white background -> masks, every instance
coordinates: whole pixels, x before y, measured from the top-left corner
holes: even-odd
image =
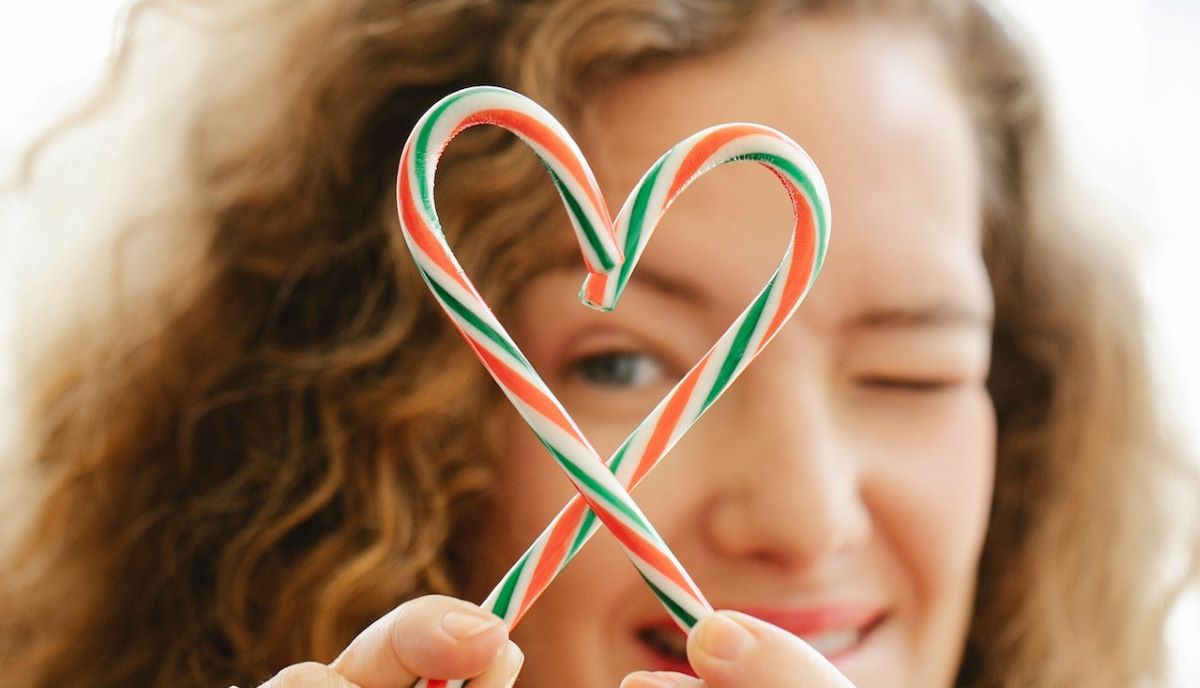
[[[1133,244],[1142,247],[1143,284],[1152,308],[1152,333],[1165,398],[1194,453],[1200,452],[1200,319],[1195,301],[1200,292],[1200,203],[1196,189],[1200,178],[1200,22],[1200,0],[1003,0],[1023,31],[1032,38],[1049,75],[1066,134],[1066,144],[1085,185],[1098,192],[1121,217],[1131,218]],[[0,0],[0,184],[10,172],[14,153],[42,127],[82,98],[103,68],[114,31],[114,18],[121,4],[118,0]],[[8,383],[6,352],[16,291],[3,268],[20,262],[19,247],[37,239],[26,235],[16,240],[21,228],[9,227],[0,232],[0,447],[9,424],[4,400]],[[1173,625],[1179,660],[1178,686],[1200,686],[1200,606],[1194,600],[1177,611]]]

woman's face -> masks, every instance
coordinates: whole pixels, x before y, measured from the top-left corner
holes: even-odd
[[[581,132],[582,145],[614,207],[656,157],[686,135],[718,122],[749,121],[773,125],[799,142],[819,164],[831,194],[833,228],[827,262],[810,296],[777,338],[633,494],[715,607],[746,610],[805,637],[861,688],[949,686],[960,660],[990,499],[994,457],[994,411],[987,391],[992,297],[980,250],[980,182],[970,124],[936,44],[918,30],[858,20],[809,19],[784,26],[727,52],[629,78],[598,104],[594,126]],[[778,263],[790,232],[791,206],[782,188],[761,168],[744,163],[725,166],[698,181],[668,213],[615,313],[597,314],[575,300],[583,266],[548,273],[524,290],[511,326],[517,340],[602,455],[607,456],[741,311]],[[637,668],[682,669],[683,639],[610,536],[602,530],[537,603],[514,634],[527,656],[522,686],[610,688]],[[501,501],[483,560],[510,564],[572,494],[566,480],[531,432],[513,413],[508,453],[500,470]]]

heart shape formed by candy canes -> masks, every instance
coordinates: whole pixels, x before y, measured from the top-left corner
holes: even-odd
[[[403,150],[397,183],[397,200],[403,236],[418,268],[440,305],[520,414],[568,476],[578,492],[514,565],[483,605],[512,627],[601,524],[610,530],[673,619],[686,631],[713,609],[628,493],[713,403],[790,318],[814,282],[825,256],[829,233],[829,204],[824,182],[812,161],[798,145],[772,128],[751,124],[721,124],[690,136],[663,155],[636,184],[613,224],[593,174],[574,141],[558,121],[536,103],[512,91],[487,86],[464,89],[439,101],[418,121]],[[466,128],[491,123],[509,130],[526,142],[544,163],[568,211],[588,272],[579,296],[585,304],[605,311],[614,308],[659,220],[682,191],[703,173],[727,162],[750,160],[768,167],[793,199],[795,229],[777,269],[744,311],[619,447],[606,465],[488,307],[459,264],[444,237],[432,198],[437,161],[448,142]],[[418,685],[463,685],[464,680],[424,679]]]

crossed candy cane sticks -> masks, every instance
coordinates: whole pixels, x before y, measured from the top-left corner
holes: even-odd
[[[634,187],[613,224],[591,170],[570,135],[547,111],[526,97],[501,88],[484,86],[465,89],[440,100],[419,120],[403,150],[397,183],[397,199],[403,237],[421,274],[441,306],[511,402],[570,479],[578,492],[513,566],[483,604],[512,628],[601,524],[610,530],[671,617],[686,632],[713,609],[628,493],[730,385],[794,313],[816,279],[826,253],[830,224],[828,196],[822,177],[809,156],[795,143],[775,129],[755,124],[722,124],[691,135],[659,158]],[[434,175],[443,149],[459,132],[479,124],[496,124],[518,135],[543,161],[568,211],[588,272],[579,296],[585,304],[604,311],[614,308],[659,220],[682,191],[703,172],[739,159],[758,162],[772,171],[792,197],[795,220],[793,233],[775,273],[728,329],[604,463],[478,293],[445,240],[433,201]],[[417,686],[464,686],[466,680],[420,679]]]

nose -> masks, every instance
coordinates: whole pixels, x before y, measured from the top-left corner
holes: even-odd
[[[709,460],[722,465],[711,473],[715,478],[704,506],[704,534],[718,556],[763,562],[787,569],[802,569],[867,541],[873,523],[861,490],[862,468],[854,455],[852,439],[839,432],[829,401],[823,399],[818,385],[804,385],[780,371],[763,371],[729,406],[732,432],[720,447],[711,447]]]

